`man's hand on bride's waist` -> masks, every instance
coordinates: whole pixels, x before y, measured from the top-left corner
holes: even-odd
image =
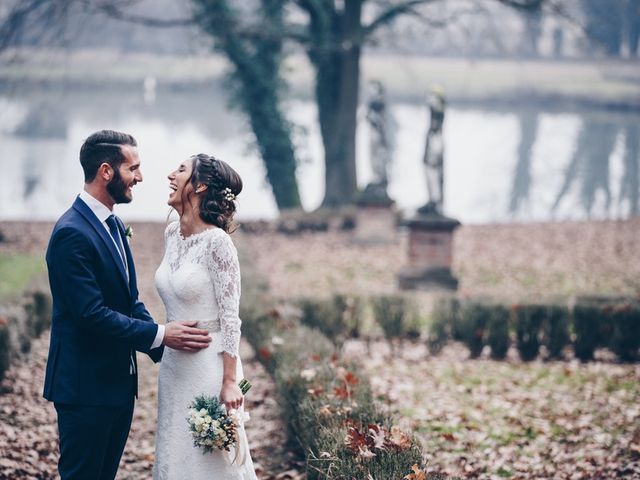
[[[165,329],[163,343],[164,345],[173,349],[189,352],[195,352],[208,347],[212,340],[209,334],[210,332],[206,330],[195,328],[197,321],[174,321],[165,325]]]

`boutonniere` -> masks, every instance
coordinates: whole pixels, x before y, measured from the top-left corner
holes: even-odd
[[[130,242],[133,237],[134,232],[132,227],[129,225],[130,226],[127,226],[125,231],[125,235],[127,238]]]

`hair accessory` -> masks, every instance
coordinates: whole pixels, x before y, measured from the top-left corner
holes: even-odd
[[[222,193],[225,199],[229,201],[234,201],[236,198],[236,196],[229,187],[227,187],[222,190]]]

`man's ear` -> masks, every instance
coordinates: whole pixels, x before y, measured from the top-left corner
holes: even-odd
[[[98,170],[98,174],[102,179],[106,181],[110,181],[113,176],[114,172],[112,167],[107,163],[106,162],[101,164]]]

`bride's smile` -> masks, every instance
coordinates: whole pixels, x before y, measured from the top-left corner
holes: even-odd
[[[180,163],[179,167],[168,175],[169,185],[170,191],[168,201],[167,203],[178,211],[178,213],[181,213],[183,203],[189,194],[193,192],[193,188],[190,181],[192,176],[192,171],[193,167],[191,161]]]

